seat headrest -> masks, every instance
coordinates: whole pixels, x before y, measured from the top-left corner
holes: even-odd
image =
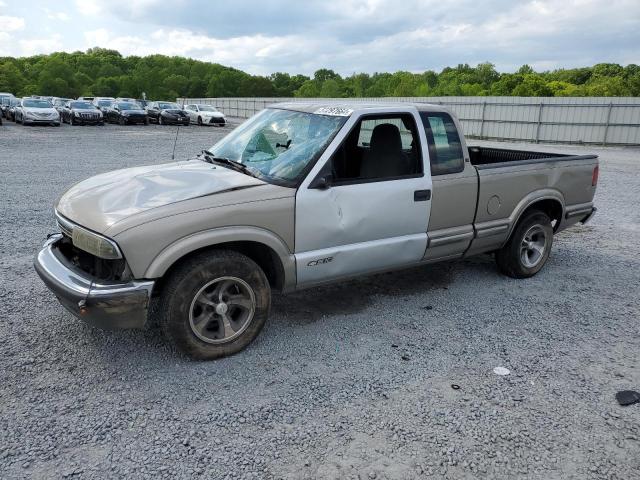
[[[397,151],[402,150],[402,144],[400,132],[398,127],[389,123],[377,125],[373,130],[370,143],[370,147],[371,149],[391,151]]]

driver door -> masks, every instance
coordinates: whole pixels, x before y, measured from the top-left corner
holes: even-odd
[[[381,271],[419,262],[425,254],[431,201],[431,180],[424,167],[428,162],[428,151],[420,146],[426,144],[425,134],[415,110],[387,109],[382,114],[353,116],[348,121],[299,188],[296,197],[295,251],[298,285],[309,285],[351,276]]]

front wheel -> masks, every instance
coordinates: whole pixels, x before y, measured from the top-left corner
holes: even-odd
[[[186,261],[173,272],[163,290],[161,302],[161,325],[165,334],[180,350],[197,359],[208,360],[232,355],[242,350],[252,342],[263,328],[269,312],[271,299],[269,283],[263,271],[253,260],[237,252],[225,250],[218,250],[200,254]]]
[[[160,125],[164,125],[164,123],[161,115],[159,115],[158,120],[158,124]]]
[[[197,124],[198,126],[202,126],[203,124],[202,119],[199,115],[197,119]]]
[[[553,229],[550,217],[546,214],[537,210],[532,210],[521,218],[508,241],[501,249],[496,252],[496,262],[500,271],[506,275],[515,278],[527,278],[533,276],[541,270],[549,257],[553,241]]]
[[[123,118],[125,117],[120,117],[119,120],[119,125],[124,126],[126,123],[125,119]]]

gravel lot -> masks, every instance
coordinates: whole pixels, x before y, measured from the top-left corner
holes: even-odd
[[[23,127],[7,122],[0,128],[0,166],[3,228],[0,234],[0,478],[364,478],[412,478],[430,475],[446,478],[640,478],[640,404],[620,408],[613,397],[619,389],[640,389],[640,149],[522,145],[526,148],[598,153],[602,161],[596,215],[591,224],[576,227],[557,236],[551,259],[539,276],[523,281],[500,276],[488,256],[385,275],[275,298],[271,318],[255,343],[237,356],[209,363],[194,362],[171,350],[158,331],[103,332],[83,325],[62,308],[33,272],[32,258],[48,233],[54,231],[52,205],[59,194],[80,179],[117,168],[169,161],[176,127]],[[175,158],[184,159],[213,143],[230,129],[191,127],[181,128]],[[492,372],[495,366],[509,367],[511,374],[502,378]]]

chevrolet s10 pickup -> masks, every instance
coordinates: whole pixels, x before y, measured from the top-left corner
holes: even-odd
[[[527,278],[539,272],[549,258],[554,235],[579,222],[587,222],[595,212],[593,201],[599,172],[598,157],[467,146],[457,118],[442,107],[427,104],[346,102],[342,103],[295,103],[275,104],[246,121],[209,149],[190,160],[114,171],[78,183],[61,196],[54,208],[60,233],[50,236],[35,258],[35,269],[66,310],[100,328],[139,328],[147,325],[152,309],[168,339],[193,358],[212,359],[236,353],[248,345],[263,328],[270,309],[272,291],[285,292],[362,275],[488,253],[494,254],[499,272],[515,278]]]

